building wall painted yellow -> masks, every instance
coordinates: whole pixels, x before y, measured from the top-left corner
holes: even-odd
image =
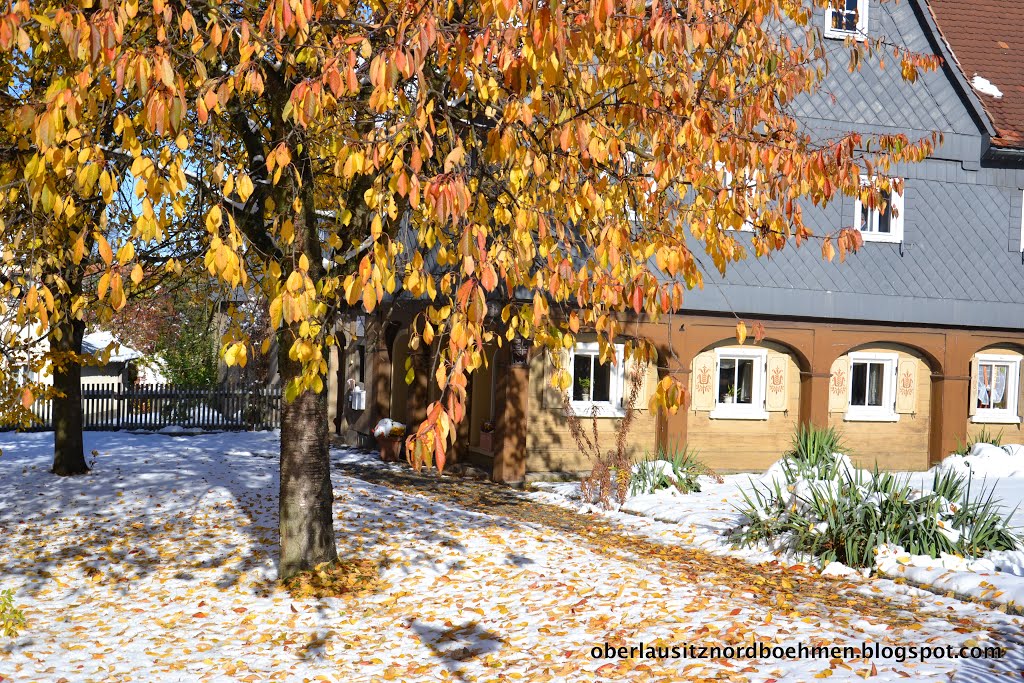
[[[768,413],[768,420],[711,419],[709,412],[689,410],[687,447],[697,450],[696,458],[716,471],[727,472],[764,470],[779,458],[789,448],[792,436],[799,419],[800,383],[800,369],[793,355],[783,346],[765,341],[759,347],[767,349],[769,356],[781,355],[788,358],[786,379],[787,391],[787,410]],[[722,348],[742,348],[727,342],[709,347],[706,351]],[[673,443],[673,436],[668,434],[669,443]]]
[[[570,432],[564,410],[552,394],[557,394],[547,383],[548,374],[544,370],[548,362],[544,352],[530,354],[529,430],[527,436],[527,472],[582,472],[591,470],[591,459],[577,446]],[[642,398],[626,440],[628,450],[634,459],[641,459],[648,453],[655,454],[657,446],[657,417],[646,409],[646,400]],[[597,418],[599,442],[602,454],[614,449],[621,418]],[[649,365],[646,375],[646,386],[652,391],[657,382],[657,369]],[[580,419],[589,437],[592,433],[592,417],[582,415]]]
[[[829,424],[841,431],[849,456],[859,467],[871,469],[877,465],[880,469],[895,470],[923,470],[928,468],[929,421],[931,412],[931,368],[920,354],[900,345],[879,343],[854,349],[850,352],[897,353],[898,359],[913,358],[917,363],[916,414],[900,414],[897,422],[853,421],[846,419],[845,411],[829,413]]]

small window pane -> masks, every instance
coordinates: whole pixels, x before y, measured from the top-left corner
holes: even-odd
[[[858,17],[858,0],[833,0],[832,25],[835,30],[849,31],[854,31],[857,29]]]
[[[868,363],[868,372],[867,405],[877,407],[883,406],[883,399],[884,377],[885,365],[881,363]]]
[[[979,373],[977,389],[977,408],[983,409],[987,409],[991,407],[991,398],[992,374],[993,366],[990,364],[979,364]]]
[[[734,402],[736,386],[736,359],[728,358],[723,358],[720,360],[719,377],[718,403],[730,403]]]
[[[611,363],[601,364],[597,364],[597,359],[595,356],[595,366],[593,374],[592,400],[596,402],[606,402],[610,401],[611,372],[612,367]]]
[[[877,211],[877,232],[884,234],[891,234],[892,201],[891,192],[883,192],[882,197],[886,205],[884,211]]]
[[[574,401],[586,401],[590,400],[591,390],[593,356],[581,354],[576,354],[574,358],[573,379],[573,393],[572,397]]]
[[[867,363],[853,363],[851,374],[851,405],[858,406],[864,406],[866,398],[867,376]]]
[[[991,408],[999,410],[1007,410],[1009,407],[1009,393],[1008,388],[1009,366],[1005,364],[995,364],[991,366],[991,375],[992,379],[990,391],[991,391]]]
[[[736,402],[743,404],[752,404],[753,400],[753,375],[754,363],[753,359],[738,359],[738,380],[737,397]]]

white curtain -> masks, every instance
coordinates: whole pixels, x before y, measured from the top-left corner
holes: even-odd
[[[979,375],[977,386],[977,398],[979,407],[989,407],[989,386],[991,378],[991,372],[992,366],[988,365],[979,365]]]
[[[993,367],[994,371],[993,394],[993,407],[1002,404],[1003,398],[1006,390],[1008,369],[1006,365],[997,365]]]

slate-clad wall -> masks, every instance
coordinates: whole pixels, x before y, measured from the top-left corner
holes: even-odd
[[[798,249],[790,246],[766,259],[751,258],[731,266],[724,280],[708,263],[704,289],[690,292],[684,302],[685,310],[919,324],[1014,328],[1024,323],[1024,265],[1021,252],[1023,167],[1001,168],[982,161],[983,123],[979,123],[949,64],[912,84],[904,82],[890,52],[884,70],[873,60],[851,75],[845,68],[847,49],[841,41],[827,40],[833,64],[820,93],[796,101],[793,107],[807,128],[823,135],[853,130],[866,134],[902,132],[914,140],[934,130],[944,133],[945,141],[930,160],[893,169],[893,174],[906,178],[903,245],[869,242],[842,264],[823,261],[817,241]],[[919,0],[897,3],[871,1],[869,20],[873,36],[880,32],[916,51],[930,51],[932,45],[921,19]],[[854,224],[855,200],[845,198],[825,209],[806,207],[805,215],[815,232],[823,235]],[[700,254],[701,247],[695,240],[690,245]],[[824,24],[820,11],[814,20]]]

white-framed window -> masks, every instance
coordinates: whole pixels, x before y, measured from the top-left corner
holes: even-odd
[[[577,343],[571,354],[569,365],[572,379],[570,387],[570,404],[576,414],[582,416],[588,416],[595,413],[599,416],[619,416],[624,414],[622,403],[624,380],[624,345],[615,345],[615,363],[602,363],[598,343]]]
[[[852,421],[898,421],[898,415],[895,410],[895,381],[898,362],[898,353],[879,353],[855,352],[850,354],[850,390],[848,407],[845,419]]]
[[[825,21],[824,34],[826,38],[844,39],[848,37],[853,37],[859,40],[866,40],[868,36],[868,22],[869,0],[833,0],[825,11]]]
[[[992,354],[978,354],[976,358],[977,362],[977,386],[976,395],[972,398],[975,402],[975,411],[971,421],[987,423],[1019,423],[1018,406],[1018,382],[1021,358],[1017,356]]]
[[[855,200],[854,225],[861,233],[865,241],[891,242],[898,243],[903,241],[904,227],[904,199],[902,194],[888,191],[882,193],[883,207],[869,208],[864,206],[860,199]],[[861,176],[861,184],[866,185],[872,181],[866,176]]]
[[[1024,190],[1022,190],[1022,209],[1021,216],[1020,251],[1024,254]]]
[[[745,419],[764,420],[769,418],[765,406],[765,377],[767,358],[767,349],[753,349],[719,348],[716,352],[716,370],[714,378],[715,407],[710,414],[711,419]]]
[[[735,177],[733,172],[725,168],[723,162],[716,162],[716,166],[723,171],[723,182],[729,193],[732,194],[739,190],[743,192],[745,196],[749,197],[753,195],[757,187],[757,175],[752,177],[747,172],[743,172],[741,181],[734,183]],[[753,232],[755,227],[751,215],[745,215],[742,223],[738,229],[743,232]],[[736,229],[731,227],[727,227],[727,229]]]

